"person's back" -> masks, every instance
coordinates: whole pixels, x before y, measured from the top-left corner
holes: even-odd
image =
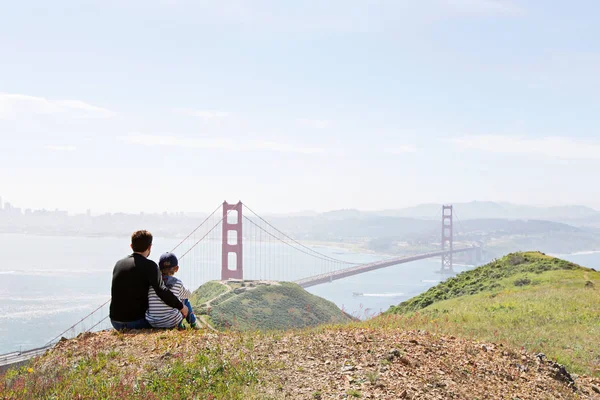
[[[114,268],[111,291],[110,318],[119,321],[135,321],[143,318],[148,307],[148,290],[149,284],[147,276],[151,274],[156,274],[156,264],[141,255],[135,253],[117,262]]]
[[[152,328],[145,318],[145,314],[148,307],[148,291],[150,287],[173,310],[187,315],[187,307],[172,293],[165,286],[157,264],[147,258],[150,254],[152,243],[152,235],[146,231],[136,231],[132,236],[131,246],[134,253],[117,262],[113,270],[113,275],[111,289],[110,319],[113,326],[116,330],[127,329],[135,329]]]

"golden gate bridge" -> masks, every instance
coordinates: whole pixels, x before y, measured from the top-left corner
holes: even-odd
[[[261,280],[292,281],[305,288],[392,266],[441,256],[440,274],[453,274],[453,256],[458,253],[472,253],[474,262],[479,262],[481,255],[481,246],[454,247],[454,208],[450,205],[442,207],[441,245],[439,250],[373,261],[357,262],[344,259],[343,253],[327,254],[303,243],[279,229],[241,202],[230,204],[225,201],[218,207],[172,249],[179,256],[181,278],[189,288],[194,289],[211,280]],[[50,348],[63,337],[73,337],[81,333],[110,328],[108,312],[109,299],[87,315],[49,341],[43,348]]]

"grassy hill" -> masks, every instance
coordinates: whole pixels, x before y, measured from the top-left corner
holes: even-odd
[[[240,282],[235,281],[221,282],[216,282],[212,281],[205,284],[195,291],[190,302],[198,313],[208,315],[213,325],[218,329],[251,330],[275,330],[310,327],[325,324],[335,324],[349,322],[352,318],[340,310],[334,303],[309,293],[296,284],[285,282],[250,281]]]
[[[0,375],[0,398],[105,399],[325,399],[375,398],[382,399],[600,399],[600,273],[538,253],[516,253],[453,278],[369,321],[339,324],[347,319],[334,304],[309,294],[294,284],[267,282],[209,282],[194,293],[193,301],[198,310],[209,313],[221,327],[234,326],[222,332],[186,330],[160,330],[119,333],[111,331],[80,335],[77,339],[62,341],[51,351],[22,368]],[[324,322],[337,324],[285,331],[271,330],[286,327],[297,327]],[[575,376],[568,372],[584,373],[592,376]],[[553,360],[568,365],[568,371]],[[533,354],[543,351],[548,357]]]
[[[461,274],[438,285],[418,296],[389,309],[385,314],[370,324],[378,325],[401,326],[406,329],[424,329],[433,332],[483,340],[506,343],[515,348],[523,347],[528,352],[541,352],[567,366],[570,371],[600,376],[600,272],[539,253],[515,253],[484,266]]]

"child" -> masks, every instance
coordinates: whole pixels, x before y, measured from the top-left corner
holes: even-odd
[[[160,256],[159,265],[163,280],[168,289],[186,305],[189,311],[188,316],[185,318],[192,328],[198,329],[197,321],[189,301],[191,296],[191,292],[183,286],[182,281],[173,276],[179,269],[177,257],[172,253],[165,253]],[[179,310],[172,308],[164,303],[156,294],[153,288],[150,286],[148,295],[149,305],[145,317],[152,327],[157,328],[172,328],[176,327],[183,328],[183,316]]]

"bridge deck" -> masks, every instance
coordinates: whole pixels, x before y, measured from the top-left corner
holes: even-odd
[[[54,346],[46,346],[41,348],[33,349],[21,352],[14,352],[0,355],[0,373],[4,373],[7,369],[20,366],[28,362],[32,358],[43,355],[47,351]]]
[[[407,256],[390,259],[349,268],[325,274],[318,275],[294,281],[303,288],[305,288],[332,281],[367,272],[391,266],[434,257],[438,257],[450,253],[460,253],[470,251],[475,251],[478,247],[469,247],[465,248],[454,249],[453,251],[440,251],[421,254],[411,256]]]

